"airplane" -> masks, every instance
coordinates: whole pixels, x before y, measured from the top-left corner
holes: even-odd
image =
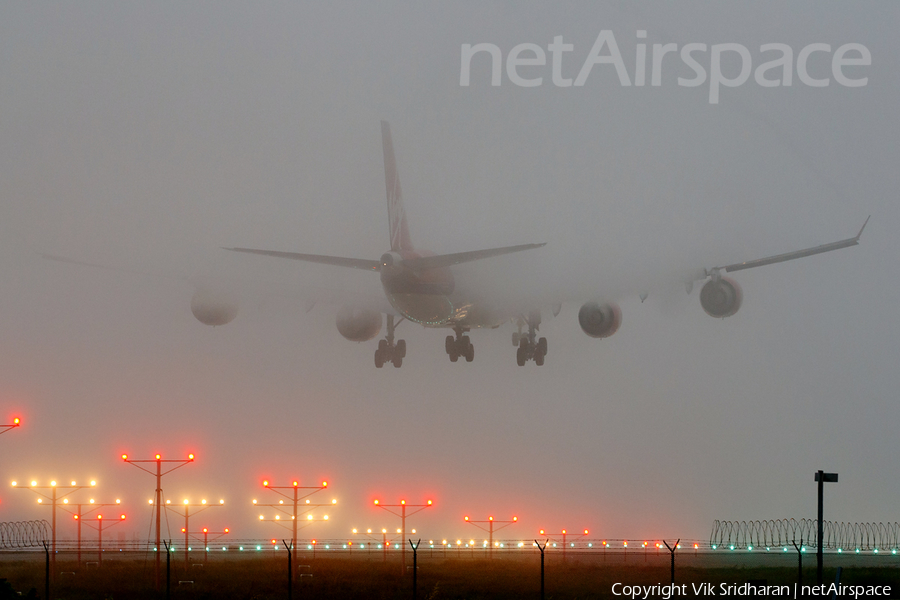
[[[413,247],[406,218],[389,123],[382,121],[381,126],[390,240],[390,250],[376,260],[238,247],[224,248],[225,250],[371,271],[379,274],[384,294],[394,312],[386,312],[386,337],[379,340],[374,355],[375,367],[382,368],[387,362],[399,369],[407,352],[405,339],[395,339],[395,329],[404,320],[430,328],[450,329],[455,333],[445,337],[445,352],[453,363],[462,357],[468,362],[474,361],[474,347],[467,333],[472,329],[495,328],[512,320],[518,328],[512,335],[517,365],[523,366],[530,360],[539,366],[544,364],[548,349],[547,338],[537,336],[541,322],[541,306],[535,306],[526,311],[489,302],[465,281],[464,273],[455,272],[453,266],[543,247],[546,243],[534,243],[439,255]],[[689,294],[695,281],[708,279],[700,291],[700,303],[705,312],[715,318],[727,318],[739,311],[743,296],[741,287],[735,280],[723,274],[801,258],[857,245],[869,218],[855,237],[759,259],[701,270],[695,278],[684,285]],[[584,333],[593,338],[608,338],[618,330],[622,321],[622,312],[617,303],[593,300],[583,304],[578,313],[578,322]],[[349,341],[364,342],[375,338],[381,331],[382,313],[369,309],[359,309],[347,306],[338,311],[336,323],[339,333]],[[234,318],[236,311],[226,304],[219,305],[196,294],[191,307],[196,318],[208,325],[224,324]],[[559,304],[551,306],[554,317],[559,311]]]

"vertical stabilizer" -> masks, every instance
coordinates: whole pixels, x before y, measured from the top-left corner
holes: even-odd
[[[412,245],[410,239],[402,198],[401,188],[395,159],[389,123],[381,120],[382,131],[385,177],[389,223],[391,251],[412,250]]]

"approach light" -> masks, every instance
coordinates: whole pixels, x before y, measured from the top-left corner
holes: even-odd
[[[489,516],[489,521],[493,521],[493,517],[491,516]]]
[[[224,531],[224,533],[229,533],[229,528],[225,528]]]
[[[183,502],[185,505],[189,504],[189,503],[188,499],[184,499]]]
[[[255,506],[257,504],[257,500],[255,499],[253,499],[252,502]]]
[[[194,460],[194,453],[193,455],[192,453],[188,455],[188,459],[192,461]]]
[[[160,454],[156,454],[155,457],[156,460],[160,460],[161,459],[161,455]]]
[[[326,481],[323,481],[322,486],[323,487],[327,487],[327,485],[328,485]]]
[[[337,500],[335,499],[333,499],[332,502],[333,505],[337,503]]]
[[[37,482],[35,481],[31,481],[31,486],[36,486],[37,484]]]
[[[71,483],[72,486],[76,486],[76,481],[73,480]]]
[[[266,480],[264,480],[263,483],[264,487],[268,487],[269,486],[269,482]]]
[[[465,521],[469,521],[469,517],[467,516],[465,516],[464,519]]]
[[[298,487],[298,483],[297,481],[293,481],[293,487]]]
[[[585,529],[584,531],[584,535],[587,535],[589,533],[588,529]]]
[[[405,500],[401,500],[401,505],[405,505]]]
[[[13,424],[17,426],[20,425],[20,420],[18,417],[13,419]]]
[[[206,500],[204,499],[201,500],[201,505],[205,505],[206,504]]]
[[[428,500],[427,503],[427,505],[430,505],[428,506],[432,505],[432,500]]]
[[[96,482],[95,480],[91,480],[90,483],[91,486],[96,486]]]
[[[517,522],[517,518],[515,515],[513,518],[514,523],[515,522]]]
[[[352,533],[356,534],[357,533],[357,529],[355,528],[353,528]]]
[[[55,481],[51,481],[50,483],[51,487],[55,487],[57,484],[57,482]]]
[[[151,498],[149,501],[148,499],[148,504],[152,505],[153,504],[153,500]]]
[[[123,460],[123,461],[127,461],[128,456],[126,455],[128,454],[123,454],[121,455]]]
[[[17,486],[17,482],[16,481],[12,481],[11,484],[14,488],[15,487]]]
[[[374,504],[377,505],[379,504],[379,500],[375,499],[377,500],[374,500]]]
[[[68,500],[67,498],[63,500],[63,504],[68,504]]]

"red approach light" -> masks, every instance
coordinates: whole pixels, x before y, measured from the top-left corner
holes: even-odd
[[[97,516],[98,520],[102,520],[102,515],[99,515]]]
[[[491,516],[489,516],[489,521],[493,521],[493,517]]]
[[[401,505],[405,505],[405,500],[401,500]]]
[[[539,533],[541,534],[539,535],[545,535],[545,533],[543,529],[541,529]]]
[[[327,487],[327,481],[323,481],[322,486],[323,487]]]
[[[182,533],[185,533],[186,531],[185,527],[184,529],[183,527],[181,530]]]
[[[427,505],[430,505],[428,506],[432,505],[432,500],[428,500],[427,503]]]
[[[229,528],[225,528],[224,531],[224,533],[229,533]]]
[[[298,483],[297,481],[293,481],[293,487],[298,487]]]
[[[562,534],[566,534],[567,532],[564,528],[562,531]]]
[[[121,514],[120,517],[121,520],[124,520],[126,518],[125,514]]]
[[[515,522],[517,522],[517,518],[515,515],[513,518],[514,523]]]
[[[195,454],[192,453],[188,454],[188,459],[191,461],[195,460],[194,459],[194,455]]]
[[[464,519],[465,521],[469,521],[469,517],[467,516],[465,516]]]
[[[160,460],[161,459],[161,455],[160,454],[156,454],[155,457],[156,460]]]
[[[126,455],[128,454],[123,454],[121,455],[123,460],[123,461],[127,461],[128,456]]]
[[[19,426],[20,424],[20,419],[17,417],[13,419],[13,422],[14,426]]]
[[[311,542],[312,544],[316,544],[317,543],[315,539],[314,538]]]
[[[587,535],[589,533],[588,529],[585,529],[584,531],[584,535]]]
[[[269,482],[266,480],[263,481],[263,486],[266,487],[270,486],[269,485]]]
[[[207,528],[203,528],[203,533],[208,533],[208,529]]]
[[[73,519],[74,518],[76,520],[80,519],[79,518],[79,516],[78,515],[74,515]]]
[[[273,539],[272,542],[272,544],[276,544],[277,543],[275,539]]]
[[[379,500],[377,498],[375,501],[374,499],[374,504],[377,505],[379,504]]]

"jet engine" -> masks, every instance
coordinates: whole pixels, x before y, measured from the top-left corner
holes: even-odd
[[[721,277],[717,280],[710,280],[702,288],[700,294],[700,301],[703,308],[708,315],[717,318],[724,318],[734,315],[741,306],[742,298],[742,290],[739,284],[729,277]]]
[[[584,304],[580,309],[578,315],[578,321],[583,331],[589,336],[595,338],[605,338],[609,337],[615,333],[621,325],[622,317],[621,310],[618,305],[613,303],[601,304],[594,302],[590,302]]]
[[[198,290],[193,296],[191,300],[191,312],[197,320],[206,325],[213,326],[225,325],[235,319],[238,313],[238,303],[232,299],[207,292]]]
[[[351,341],[362,342],[367,341],[377,336],[380,331],[382,324],[382,316],[380,312],[368,310],[355,309],[351,307],[343,307],[338,312],[336,319],[336,325],[339,332],[344,338]]]

